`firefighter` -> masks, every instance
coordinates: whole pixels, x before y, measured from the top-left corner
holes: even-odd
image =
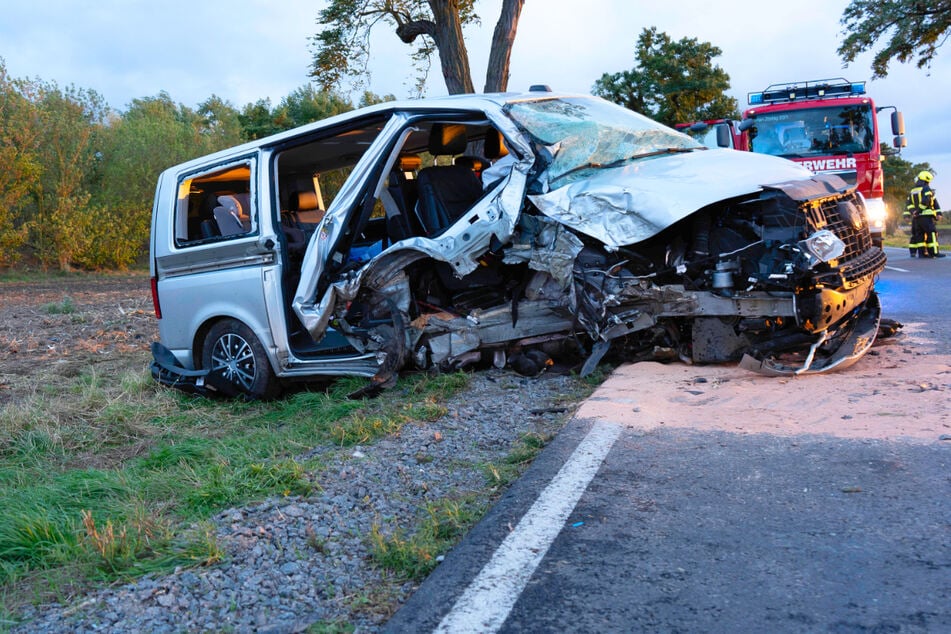
[[[935,192],[930,186],[933,176],[929,170],[923,170],[918,175],[914,186],[909,193],[906,204],[906,210],[903,215],[911,218],[911,238],[909,244],[909,252],[911,257],[917,256],[926,258],[945,257],[940,253],[937,239],[936,220],[942,215],[940,205],[935,196]]]

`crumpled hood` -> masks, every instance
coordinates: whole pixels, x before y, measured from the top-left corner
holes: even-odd
[[[643,241],[707,205],[726,199],[757,192],[767,185],[811,178],[813,173],[794,162],[773,156],[730,150],[717,149],[647,158],[617,168],[605,169],[542,195],[529,195],[530,199],[543,214],[571,228],[600,240],[608,246],[619,247]]]

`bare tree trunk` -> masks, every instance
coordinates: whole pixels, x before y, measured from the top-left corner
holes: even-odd
[[[509,79],[510,59],[519,19],[525,0],[503,0],[500,16],[494,31],[487,71],[484,92],[506,92]]]
[[[463,37],[461,22],[459,18],[459,11],[456,0],[428,0],[432,11],[435,24],[434,40],[438,51],[443,74],[449,94],[474,93],[467,51]]]

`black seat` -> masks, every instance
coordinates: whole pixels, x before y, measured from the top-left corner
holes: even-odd
[[[453,164],[466,167],[474,172],[476,176],[481,178],[481,174],[484,169],[489,166],[488,160],[482,157],[473,155],[463,155],[455,158]]]
[[[438,235],[452,224],[479,199],[483,192],[481,182],[470,168],[454,165],[450,166],[427,168],[420,173],[418,181],[419,198],[417,212],[421,226],[428,237]]]
[[[418,219],[425,235],[431,237],[441,233],[452,224],[481,197],[483,191],[481,182],[471,168],[457,165],[427,167],[419,172],[417,186],[419,199],[416,208]],[[429,152],[435,156],[455,155],[460,154],[465,150],[467,142],[465,126],[458,124],[433,124],[429,142]]]
[[[215,238],[221,235],[216,221],[214,215],[214,210],[218,205],[218,199],[216,193],[212,192],[205,195],[197,212],[194,216],[189,217],[188,239],[190,240]]]
[[[288,254],[295,258],[303,255],[306,249],[307,243],[307,239],[304,232],[299,227],[282,224],[282,228],[287,245]]]
[[[387,209],[387,233],[390,239],[396,242],[418,234],[413,222],[413,214],[418,198],[418,192],[416,174],[422,163],[421,158],[416,154],[401,154],[393,168],[388,180],[387,189],[397,209]]]
[[[281,227],[285,237],[289,254],[293,257],[298,258],[305,252],[309,236],[322,214],[318,207],[317,197],[314,191],[297,191],[290,194],[288,198],[288,210],[281,212]]]
[[[214,219],[207,219],[200,222],[200,237],[203,239],[207,239],[220,236],[217,224]]]

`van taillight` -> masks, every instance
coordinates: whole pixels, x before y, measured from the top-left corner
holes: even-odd
[[[161,319],[162,317],[157,284],[158,282],[157,277],[151,277],[151,290],[154,312],[157,318]]]

